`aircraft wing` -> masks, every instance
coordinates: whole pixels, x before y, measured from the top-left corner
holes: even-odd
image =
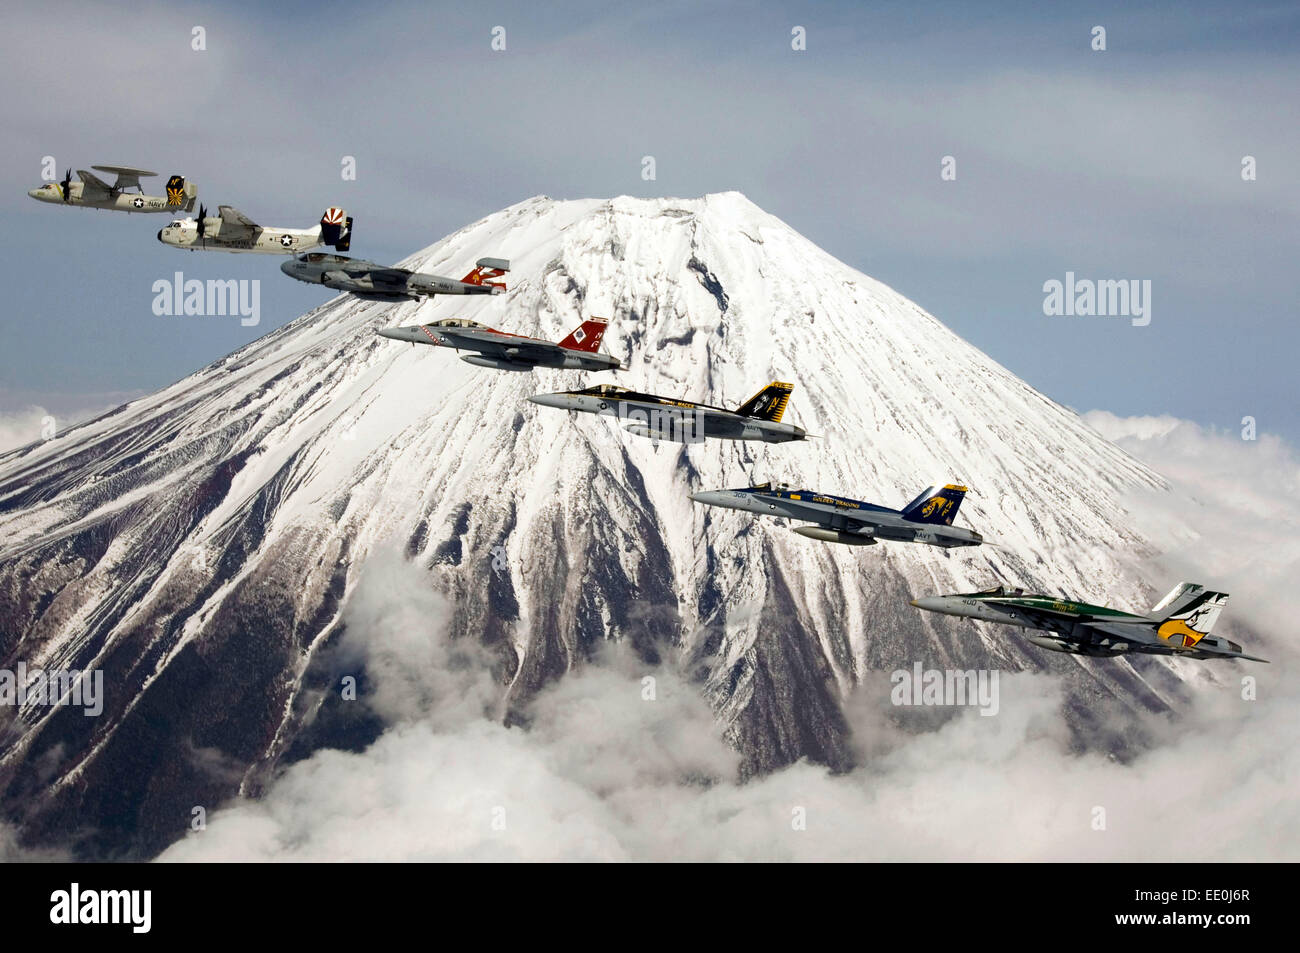
[[[442,328],[438,330],[453,347],[477,351],[486,356],[518,361],[539,360],[559,350],[558,345],[522,337],[511,337],[493,333],[482,328]]]
[[[241,232],[256,232],[260,227],[243,213],[231,206],[223,205],[217,209],[222,222],[223,228]]]
[[[805,520],[823,527],[847,533],[859,533],[865,528],[873,528],[879,526],[880,522],[869,518],[866,511],[855,510],[831,511],[819,505],[804,505],[803,501],[786,497],[781,500],[781,506],[790,512],[789,518],[797,520]]]
[[[92,197],[87,195],[87,193],[94,193],[107,197],[112,191],[108,185],[101,179],[89,171],[83,170],[77,170],[78,177],[84,183],[83,198]]]
[[[1129,624],[1116,624],[1112,622],[1089,623],[1089,627],[1117,640],[1126,641],[1134,652],[1175,656],[1182,655],[1201,658],[1238,658],[1267,663],[1268,660],[1246,654],[1241,650],[1241,646],[1222,637],[1207,635],[1201,638],[1195,645],[1185,646],[1176,641],[1160,638],[1153,623],[1146,628]]]
[[[386,267],[370,268],[366,273],[375,285],[405,289],[412,273],[405,269]]]

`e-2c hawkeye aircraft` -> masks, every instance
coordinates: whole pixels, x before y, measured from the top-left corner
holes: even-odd
[[[125,167],[95,165],[93,169],[117,175],[111,186],[87,170],[78,170],[79,182],[71,182],[72,170],[68,170],[60,183],[49,183],[28,192],[29,196],[43,202],[89,208],[145,213],[172,212],[178,209],[192,212],[197,196],[197,185],[179,175],[172,175],[166,183],[166,196],[152,196],[144,193],[139,180],[143,177],[155,177],[157,173]]]
[[[449,318],[422,325],[383,329],[378,332],[381,336],[401,341],[473,351],[479,353],[461,356],[461,360],[470,364],[502,370],[529,371],[537,367],[598,371],[625,369],[624,362],[598,351],[607,326],[605,319],[591,317],[558,343],[497,330],[468,319]]]
[[[968,488],[954,485],[931,486],[900,511],[873,504],[780,484],[765,483],[745,488],[691,493],[691,499],[704,504],[752,512],[756,514],[808,521],[815,524],[794,527],[793,532],[812,539],[860,546],[876,544],[880,540],[923,543],[946,548],[980,545],[984,540],[979,533],[951,525]]]
[[[259,225],[231,206],[221,205],[216,217],[208,217],[202,205],[197,219],[174,220],[158,232],[158,240],[173,247],[194,250],[214,250],[239,253],[292,254],[327,245],[341,251],[349,251],[353,220],[344,209],[333,207],[325,212],[317,226],[306,229],[293,229]]]
[[[368,300],[391,301],[417,300],[421,297],[442,294],[464,295],[504,293],[505,283],[491,281],[509,271],[509,262],[503,259],[480,258],[474,269],[459,281],[452,279],[328,253],[312,252],[283,262],[280,269],[297,280],[326,286]]]
[[[1033,594],[1001,586],[974,593],[926,597],[912,601],[911,605],[930,611],[1037,630],[1042,634],[1026,635],[1027,641],[1050,650],[1087,656],[1108,657],[1129,653],[1157,654],[1203,659],[1238,658],[1264,662],[1268,660],[1244,654],[1240,644],[1209,634],[1229,598],[1227,593],[1210,591],[1198,584],[1180,583],[1144,616],[1053,596]]]
[[[626,430],[639,436],[689,443],[701,442],[707,437],[775,443],[806,439],[805,429],[780,421],[794,384],[774,381],[734,410],[638,392],[614,385],[605,384],[574,391],[535,395],[528,398],[531,402],[560,409],[618,417],[624,422]]]

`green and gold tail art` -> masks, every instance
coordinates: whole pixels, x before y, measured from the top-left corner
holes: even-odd
[[[1228,600],[1228,594],[1208,590],[1197,584],[1181,583],[1153,608],[1151,615],[1160,620],[1157,629],[1158,636],[1171,644],[1184,648],[1192,648],[1209,634]]]
[[[772,382],[735,410],[738,415],[776,422],[780,421],[788,403],[794,384],[785,382]]]

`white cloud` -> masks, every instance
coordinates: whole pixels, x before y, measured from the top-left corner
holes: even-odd
[[[498,708],[501,695],[479,647],[446,639],[448,608],[422,571],[389,552],[371,558],[348,608],[346,649],[365,659],[377,710],[390,727],[363,753],[324,750],[284,771],[260,800],[239,800],[212,815],[208,829],[172,846],[160,859],[381,860],[603,859],[618,860],[1025,859],[1154,860],[1297,859],[1300,855],[1300,804],[1292,795],[1300,767],[1300,717],[1288,677],[1294,653],[1274,641],[1275,665],[1227,667],[1199,680],[1191,707],[1175,718],[1150,717],[1151,747],[1127,764],[1097,753],[1074,754],[1060,712],[1060,687],[1049,675],[1002,675],[999,715],[984,718],[971,708],[926,731],[906,727],[909,712],[889,707],[886,674],[870,675],[845,704],[861,766],[841,776],[803,762],[748,783],[738,782],[738,756],[725,743],[699,691],[666,666],[651,672],[619,647],[543,692],[530,707],[528,728],[503,726]],[[1091,413],[1089,423],[1165,469],[1195,500],[1175,518],[1148,505],[1143,515],[1156,527],[1193,523],[1198,536],[1172,539],[1167,572],[1183,572],[1243,590],[1228,610],[1264,632],[1276,613],[1297,608],[1290,588],[1266,591],[1294,566],[1294,549],[1260,560],[1254,548],[1297,521],[1295,455],[1284,443],[1266,438],[1253,445],[1176,420],[1125,419]],[[1258,678],[1259,701],[1243,701],[1240,678]],[[644,676],[656,677],[656,701],[642,700]],[[1252,515],[1271,501],[1273,524]]]
[[[0,453],[46,438],[51,434],[50,428],[57,428],[57,420],[45,407],[33,405],[27,408],[7,413],[0,414]]]
[[[1083,417],[1090,426],[1167,477],[1178,493],[1135,498],[1130,508],[1142,521],[1141,529],[1165,546],[1155,573],[1162,572],[1168,585],[1181,579],[1200,582],[1231,593],[1233,598],[1220,624],[1227,630],[1242,622],[1263,638],[1274,655],[1294,656],[1298,603],[1295,582],[1300,571],[1300,462],[1293,447],[1276,435],[1261,433],[1256,440],[1244,440],[1241,432],[1209,429],[1170,417],[1121,418],[1094,410]]]

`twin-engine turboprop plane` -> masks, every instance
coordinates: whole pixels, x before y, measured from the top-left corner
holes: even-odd
[[[241,253],[292,254],[327,245],[341,251],[349,251],[353,220],[342,208],[330,208],[325,212],[317,226],[306,229],[281,228],[259,225],[231,206],[221,205],[216,217],[208,217],[202,205],[197,219],[174,220],[158,232],[158,240],[174,247],[192,250],[212,250]]]
[[[197,185],[179,175],[172,175],[167,182],[165,196],[152,196],[144,193],[139,180],[143,177],[155,177],[157,173],[125,167],[95,165],[92,169],[117,175],[111,186],[87,170],[78,170],[79,182],[72,182],[70,168],[60,183],[49,183],[28,192],[29,196],[44,202],[81,207],[143,213],[192,211],[197,197]]]
[[[417,300],[421,297],[442,294],[466,295],[503,293],[506,289],[505,283],[491,281],[509,271],[509,262],[503,259],[480,258],[472,271],[459,281],[452,279],[327,253],[313,252],[287,260],[280,266],[283,272],[301,281],[323,285],[368,300],[391,301]]]
[[[1189,657],[1200,659],[1238,658],[1264,662],[1268,660],[1244,654],[1241,645],[1209,633],[1228,600],[1228,594],[1207,590],[1201,585],[1181,582],[1145,616],[1054,596],[1031,594],[1001,586],[968,594],[934,596],[915,600],[910,604],[929,611],[1033,629],[1043,633],[1025,636],[1031,643],[1055,651],[1088,656],[1110,657],[1132,652]]]
[[[619,386],[606,384],[575,391],[535,395],[528,398],[532,402],[561,409],[619,417],[629,432],[641,436],[687,443],[699,442],[708,437],[778,443],[806,439],[805,429],[780,421],[794,384],[774,381],[735,410],[636,392]]]
[[[691,493],[692,500],[709,505],[749,511],[757,514],[809,521],[815,524],[795,527],[793,532],[813,539],[855,545],[872,545],[881,540],[924,543],[945,548],[980,545],[984,539],[979,533],[951,525],[968,488],[954,485],[930,487],[900,511],[877,505],[780,484],[766,483],[745,488]]]
[[[538,367],[597,371],[625,369],[626,365],[618,359],[598,351],[607,326],[606,319],[590,318],[558,343],[497,330],[468,319],[449,318],[427,324],[384,329],[377,332],[382,336],[396,340],[479,352],[461,357],[462,361],[473,365],[511,371],[528,371]]]

